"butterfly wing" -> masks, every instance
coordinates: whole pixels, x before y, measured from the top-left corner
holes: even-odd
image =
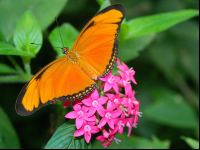
[[[69,60],[69,57],[64,57],[57,59],[46,66],[41,70],[24,86],[19,95],[16,102],[16,110],[18,114],[24,116],[29,115],[33,113],[42,107],[48,104],[52,103],[57,100],[66,101],[80,99],[92,92],[96,87],[96,83],[91,79],[95,79],[99,76],[106,76],[110,72],[113,67],[117,57],[118,41],[117,37],[119,33],[120,25],[125,16],[125,9],[123,5],[119,4],[115,4],[108,7],[102,10],[93,17],[89,22],[83,29],[75,41],[72,51],[79,56],[79,60],[76,64]]]
[[[123,5],[119,4],[115,4],[108,7],[102,10],[95,15],[82,30],[77,38],[74,43],[72,50],[80,55],[80,62],[79,64],[86,74],[93,79],[95,79],[99,76],[103,77],[110,73],[116,61],[118,52],[118,39],[117,37],[119,33],[120,29],[121,22],[122,22],[125,16],[125,9]]]
[[[62,58],[57,59],[46,66],[41,70],[24,86],[19,95],[16,102],[16,110],[18,114],[24,116],[29,115],[33,113],[42,107],[48,104],[52,103],[57,100],[63,101],[67,101],[72,100],[81,99],[95,89],[96,85],[95,82],[91,79],[81,70],[79,66],[73,63],[66,57],[62,57]]]

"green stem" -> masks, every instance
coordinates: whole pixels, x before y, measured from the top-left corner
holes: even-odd
[[[24,79],[28,81],[30,79],[28,77],[18,64],[13,57],[14,56],[7,56],[8,58],[17,70],[22,76]]]
[[[26,63],[28,64],[24,64],[24,67],[27,75],[30,80],[31,76],[31,68],[30,63]]]

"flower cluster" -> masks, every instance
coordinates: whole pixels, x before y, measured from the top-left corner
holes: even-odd
[[[85,141],[89,144],[92,134],[99,133],[97,132],[102,131],[103,135],[97,137],[97,140],[101,141],[101,143],[104,147],[108,147],[113,140],[115,140],[117,144],[121,141],[115,138],[117,131],[122,135],[125,125],[129,130],[127,137],[131,135],[132,127],[136,127],[138,119],[138,116],[141,116],[141,112],[139,112],[139,106],[140,102],[135,99],[135,91],[132,90],[131,81],[135,84],[137,84],[134,78],[135,72],[132,68],[128,68],[125,63],[122,62],[122,66],[119,59],[117,60],[118,68],[122,71],[118,71],[119,76],[113,76],[112,72],[105,77],[99,79],[102,83],[98,89],[93,91],[90,95],[86,97],[81,101],[77,100],[73,103],[73,107],[74,111],[68,113],[65,117],[71,119],[76,119],[75,122],[77,130],[74,134],[75,138],[76,137],[84,135]],[[64,105],[66,107],[71,103],[69,102],[65,102]],[[120,93],[123,89],[124,87],[125,94]],[[102,94],[99,96],[98,90]],[[108,124],[108,128],[104,126]]]

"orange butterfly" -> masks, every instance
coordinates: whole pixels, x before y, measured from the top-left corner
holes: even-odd
[[[18,97],[16,103],[16,110],[18,114],[24,116],[29,115],[33,113],[39,109],[44,106],[52,103],[58,100],[61,101],[73,101],[77,99],[81,99],[85,96],[89,95],[96,87],[95,80],[99,77],[103,77],[109,74],[113,68],[117,58],[118,52],[118,35],[120,30],[120,26],[125,16],[125,7],[121,4],[114,4],[102,10],[95,15],[87,24],[82,30],[76,39],[71,50],[67,47],[62,48],[63,52],[66,56],[57,59],[52,62],[39,71],[29,82],[25,84]]]

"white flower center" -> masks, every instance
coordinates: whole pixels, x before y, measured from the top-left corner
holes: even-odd
[[[84,128],[85,131],[88,132],[88,135],[90,130],[91,130],[91,126],[89,125],[85,125]]]
[[[125,80],[123,80],[123,83],[125,87],[127,84],[131,84],[130,83],[129,79]]]
[[[119,144],[120,141],[121,143],[121,140],[114,138],[114,139],[117,145],[118,144]]]
[[[119,101],[117,98],[115,99],[114,100],[115,103],[119,103]]]
[[[96,101],[95,99],[92,103],[93,106],[95,107],[99,106],[97,99]]]
[[[113,82],[114,80],[115,82],[115,79],[112,75],[108,80],[108,81],[111,85]]]
[[[137,112],[137,115],[140,117],[142,117],[142,112]]]
[[[122,123],[121,119],[118,123],[119,127],[120,130],[121,126],[125,127],[123,126],[126,126]]]
[[[126,70],[126,74],[129,75],[133,73],[134,73],[134,72],[133,68],[130,68],[127,72]]]
[[[129,106],[133,101],[130,97],[128,100]]]
[[[106,118],[111,119],[111,115],[112,117],[111,113],[107,112],[105,115]]]
[[[132,102],[136,105],[140,104],[137,102],[139,101],[137,101]]]
[[[77,112],[79,113],[78,114],[79,118],[81,118],[84,114],[85,113],[81,110]]]

